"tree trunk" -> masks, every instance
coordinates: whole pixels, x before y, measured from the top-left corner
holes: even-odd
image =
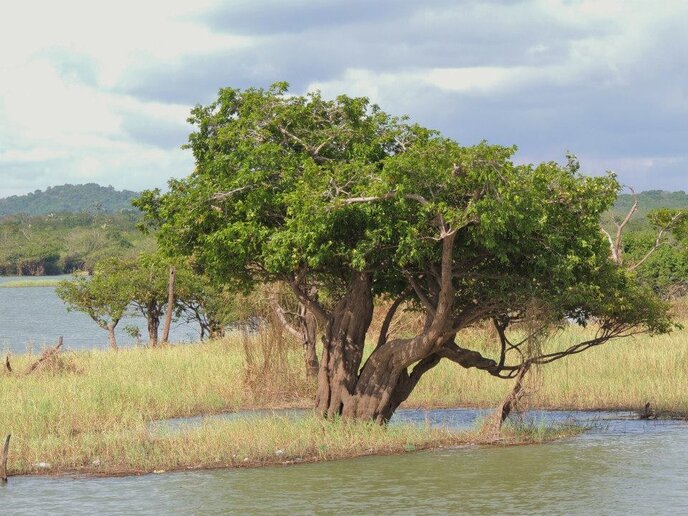
[[[484,430],[488,434],[495,439],[499,438],[503,424],[510,414],[512,410],[518,403],[525,393],[523,386],[524,378],[531,366],[530,362],[525,362],[514,379],[514,385],[511,391],[506,396],[490,418]]]
[[[162,343],[167,343],[169,339],[169,335],[174,307],[174,291],[176,270],[174,266],[171,266],[169,270],[168,290],[168,294],[166,314],[162,334]]]
[[[149,347],[156,347],[158,344],[159,317],[158,312],[157,305],[154,301],[148,304],[146,318],[147,316],[147,326],[149,338]]]
[[[316,317],[301,303],[299,306],[299,313],[302,322],[301,326],[301,330],[304,348],[305,363],[307,375],[314,378],[318,376],[319,368],[319,362],[317,356],[316,346],[317,342],[317,332],[318,326]]]
[[[316,410],[322,415],[329,418],[342,414],[348,415],[347,405],[351,403],[357,381],[359,368],[362,360],[366,333],[372,319],[373,305],[370,273],[356,272],[352,280],[349,290],[334,308],[328,322],[323,340],[323,353],[318,376],[318,387],[316,399]]]
[[[110,346],[113,350],[118,350],[118,346],[116,340],[115,329],[115,325],[111,324],[109,324],[106,329],[107,329],[108,335],[108,342]]]

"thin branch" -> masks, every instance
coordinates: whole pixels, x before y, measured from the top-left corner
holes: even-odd
[[[241,192],[255,185],[246,185],[226,192],[221,192],[214,194],[210,197],[210,200],[220,201],[226,199],[230,197],[236,193]]]
[[[383,200],[386,200],[392,198],[397,197],[398,193],[394,191],[378,196],[358,197],[349,198],[344,200],[344,203],[348,205],[350,204],[372,202]],[[422,196],[418,194],[405,194],[401,197],[410,200],[415,200],[421,204],[426,205],[430,202]]]
[[[286,330],[291,334],[298,339],[301,339],[303,335],[300,331],[291,324],[287,318],[284,310],[279,303],[278,296],[276,292],[272,292],[269,297],[269,302],[272,309],[274,313],[277,317],[279,321]]]
[[[375,347],[379,348],[387,342],[390,325],[399,307],[403,302],[411,294],[411,289],[407,289],[393,302],[389,309],[381,326],[378,339],[377,346]]]
[[[434,316],[435,312],[435,308],[427,297],[423,292],[413,276],[409,273],[404,273],[405,277],[413,289],[416,295],[421,303],[428,312],[430,314]]]

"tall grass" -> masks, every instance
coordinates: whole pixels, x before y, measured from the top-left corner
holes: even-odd
[[[23,373],[38,356],[29,354],[9,357],[14,372],[0,371],[0,436],[12,433],[10,469],[15,472],[35,471],[39,462],[51,463],[51,470],[145,471],[196,466],[244,465],[245,456],[250,464],[275,463],[291,460],[314,460],[367,453],[388,453],[460,441],[431,432],[422,438],[408,430],[391,430],[329,427],[316,419],[285,424],[283,420],[214,422],[172,434],[150,428],[149,421],[254,408],[312,407],[315,388],[314,381],[306,377],[301,347],[271,330],[248,334],[236,334],[217,341],[152,349],[139,347],[121,350],[65,352],[27,376]],[[610,343],[541,368],[530,385],[529,405],[556,408],[599,409],[640,409],[649,401],[656,410],[688,415],[688,335],[684,330],[656,338],[638,337]],[[411,407],[496,406],[512,384],[476,370],[467,370],[447,361],[426,374],[406,404]],[[494,351],[494,340],[488,330],[475,330],[459,337],[459,341],[488,355]],[[586,331],[572,326],[543,343],[543,348],[561,348],[586,338]]]
[[[621,409],[640,410],[648,401],[658,411],[688,414],[688,332],[680,330],[671,334],[652,338],[641,336],[615,341],[542,367],[531,381],[528,400],[531,406],[552,408],[591,409]],[[511,386],[511,382],[492,377],[482,371],[461,369],[445,361],[425,376],[408,401],[410,406],[494,406]],[[572,326],[543,343],[544,349],[562,349],[589,337],[589,331]],[[487,354],[495,350],[483,333],[475,332],[468,335],[476,340],[469,344]]]

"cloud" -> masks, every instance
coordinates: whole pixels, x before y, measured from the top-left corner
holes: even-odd
[[[679,0],[652,4],[637,0],[427,1],[396,0],[333,2],[322,0],[214,1],[122,2],[106,4],[67,0],[59,3],[23,2],[0,22],[0,194],[86,178],[129,188],[161,186],[167,177],[187,175],[193,165],[190,153],[179,149],[190,129],[185,120],[192,105],[211,102],[220,87],[266,87],[278,80],[288,80],[296,94],[319,88],[328,97],[343,93],[368,96],[388,112],[403,113],[468,145],[483,140],[520,147],[518,159],[529,161],[561,160],[567,149],[577,152],[586,170],[615,169],[624,181],[639,188],[685,188],[688,94],[688,36],[684,26],[688,4]]]

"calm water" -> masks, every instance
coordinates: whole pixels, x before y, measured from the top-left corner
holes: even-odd
[[[31,349],[38,351],[45,346],[54,344],[60,336],[64,336],[65,348],[72,349],[107,348],[107,333],[98,327],[88,316],[79,312],[68,312],[61,300],[56,296],[54,287],[19,287],[17,288],[0,288],[0,351],[21,353]],[[134,340],[125,333],[124,326],[135,325],[140,329],[142,340],[146,340],[145,320],[141,317],[131,317],[120,321],[117,331],[118,343],[123,346],[134,344]],[[185,324],[173,324],[171,331],[171,340],[176,342],[198,340],[199,333],[196,327]],[[18,280],[41,280],[46,278],[34,278],[0,277],[0,283]]]
[[[7,514],[290,514],[384,514],[685,514],[688,510],[688,423],[672,421],[643,421],[624,419],[625,414],[540,412],[533,416],[538,419],[587,421],[593,428],[579,437],[545,445],[498,448],[467,448],[384,457],[371,457],[325,463],[255,469],[161,474],[120,478],[68,478],[16,477],[0,490],[0,510]],[[461,427],[471,424],[483,413],[473,410],[440,410],[427,412],[401,411],[396,420],[430,421],[434,424]]]

